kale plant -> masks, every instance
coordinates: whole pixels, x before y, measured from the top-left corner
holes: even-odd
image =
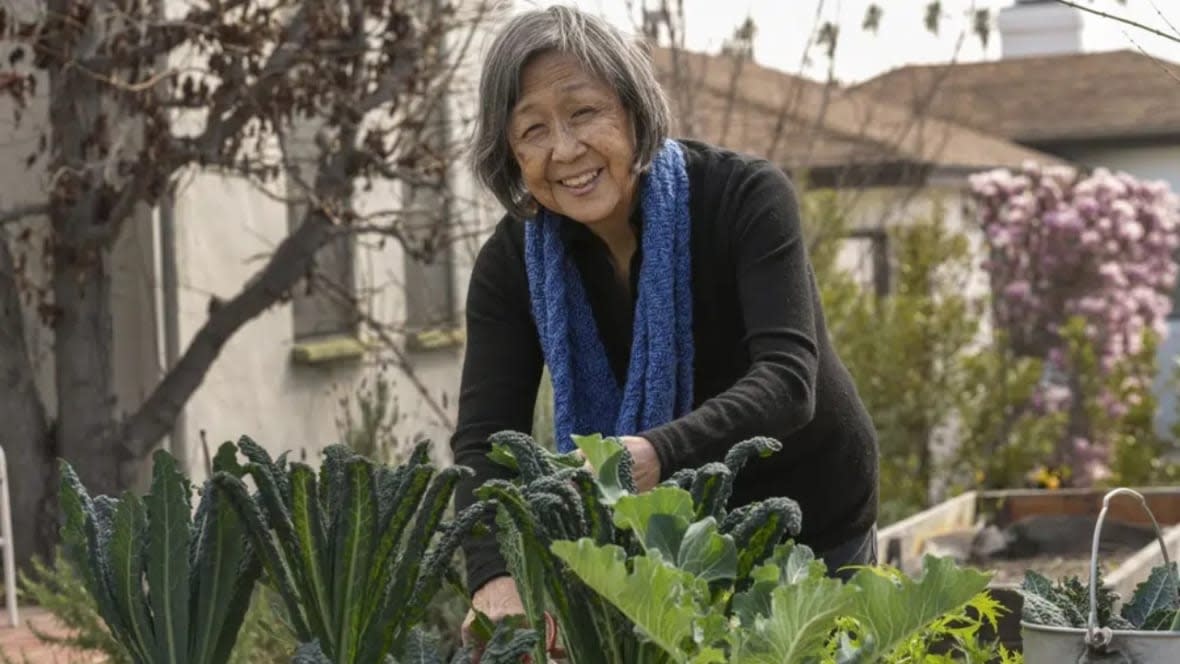
[[[555,614],[570,664],[791,664],[822,661],[841,664],[918,661],[928,654],[930,644],[942,638],[976,661],[1013,661],[1009,652],[979,643],[975,636],[985,621],[993,623],[1002,609],[985,591],[989,575],[956,567],[952,561],[927,558],[922,574],[912,579],[893,569],[871,567],[858,570],[847,584],[832,578],[810,548],[794,543],[803,519],[796,501],[774,498],[728,510],[734,477],[747,461],[779,451],[779,442],[759,437],[736,446],[724,461],[680,472],[652,490],[639,494],[632,483],[629,454],[617,439],[592,436],[575,438],[581,454],[558,455],[543,450],[526,435],[505,432],[493,437],[493,457],[517,471],[516,481],[490,481],[479,490],[480,497],[497,505],[500,544],[522,597],[528,624],[540,631],[544,611]],[[969,607],[980,614],[978,621],[963,620]],[[539,645],[532,654],[534,662],[547,661]]]
[[[272,459],[263,448],[244,436],[237,447],[246,460],[239,472],[216,472],[213,485],[224,491],[247,529],[269,579],[284,600],[293,630],[303,644],[296,661],[332,664],[381,663],[422,648],[416,629],[423,622],[428,605],[453,569],[449,564],[463,537],[479,523],[487,507],[478,504],[446,523],[443,517],[458,478],[471,470],[457,465],[438,471],[428,461],[428,442],[418,444],[406,462],[396,467],[383,466],[340,445],[326,447],[319,474],[305,464]],[[252,496],[240,475],[249,475],[258,490]],[[231,446],[222,460],[223,467],[236,463]]]
[[[1147,579],[1138,585],[1129,601],[1119,606],[1120,596],[1103,582],[1101,569],[1094,580],[1096,588],[1097,627],[1116,630],[1165,631],[1180,631],[1180,585],[1177,574],[1177,565],[1173,562],[1166,566],[1161,564],[1152,569]],[[1022,617],[1028,623],[1047,626],[1078,628],[1086,628],[1090,609],[1089,586],[1075,576],[1065,577],[1055,582],[1034,570],[1027,570],[1020,589],[1023,599]]]
[[[155,452],[151,490],[144,498],[129,492],[119,498],[89,495],[69,462],[61,461],[62,550],[81,577],[111,635],[136,664],[226,664],[240,632],[261,565],[246,536],[246,528],[232,508],[227,493],[212,483],[205,483],[195,513],[191,509],[192,488],[171,455],[162,450]],[[225,458],[219,455],[219,469]]]
[[[493,458],[517,472],[516,479],[489,481],[476,491],[483,504],[496,506],[497,537],[520,594],[529,626],[543,634],[545,612],[554,616],[570,664],[659,664],[676,661],[646,634],[636,628],[636,622],[588,584],[553,548],[556,542],[588,541],[600,546],[612,546],[630,556],[639,556],[663,536],[671,537],[682,525],[675,516],[656,517],[657,527],[634,528],[631,524],[648,523],[647,510],[662,507],[637,500],[629,453],[616,439],[591,436],[575,438],[582,455],[551,453],[524,433],[502,432],[492,436]],[[739,583],[746,583],[755,566],[770,556],[776,543],[799,532],[802,517],[796,502],[782,497],[729,512],[725,507],[732,492],[733,479],[748,460],[778,451],[782,445],[768,438],[756,438],[737,445],[722,462],[678,473],[652,494],[658,497],[674,490],[682,493],[693,521],[699,515],[711,525],[696,528],[690,542],[676,551],[679,561],[687,565],[708,565],[716,551],[693,548],[717,544],[710,536],[723,534],[729,544],[720,552],[726,562],[747,573],[717,577],[710,591],[722,602]],[[648,583],[635,589],[658,597],[660,589]],[[533,651],[533,662],[547,661],[540,642]]]

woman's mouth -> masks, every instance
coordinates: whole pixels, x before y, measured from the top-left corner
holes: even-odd
[[[592,190],[603,170],[601,167],[578,175],[557,181],[573,195],[581,195],[587,193]]]

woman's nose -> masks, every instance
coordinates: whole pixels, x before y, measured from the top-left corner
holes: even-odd
[[[559,125],[554,135],[553,156],[554,160],[566,162],[572,161],[581,155],[584,150],[584,146],[578,135],[570,128],[564,125]]]

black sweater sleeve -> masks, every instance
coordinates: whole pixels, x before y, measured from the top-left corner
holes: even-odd
[[[733,443],[770,432],[786,435],[808,424],[815,414],[818,347],[813,275],[808,261],[795,192],[785,173],[763,161],[730,180],[717,214],[729,224],[730,250],[745,332],[745,345],[751,362],[748,372],[731,387],[702,403],[694,411],[678,419],[638,434],[652,442],[659,458],[664,479],[681,468],[698,466],[723,457]],[[779,455],[790,455],[792,450],[784,450]]]
[[[466,353],[461,380],[456,428],[451,443],[455,463],[475,470],[474,476],[460,481],[456,488],[455,508],[460,511],[476,501],[472,492],[488,479],[509,477],[511,471],[489,460],[489,436],[504,429],[530,433],[543,360],[529,305],[527,278],[520,253],[511,236],[510,222],[504,221],[495,231],[479,252],[472,271],[466,305]],[[494,536],[467,539],[464,545],[468,587],[472,593],[488,581],[507,572]]]

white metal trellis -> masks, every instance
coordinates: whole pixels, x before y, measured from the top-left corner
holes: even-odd
[[[4,572],[4,580],[7,608],[11,626],[15,627],[19,626],[14,548],[14,540],[12,526],[9,480],[6,458],[3,447],[0,447],[0,545],[2,549]]]

